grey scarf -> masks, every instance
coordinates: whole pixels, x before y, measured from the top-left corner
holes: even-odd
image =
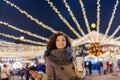
[[[72,63],[73,60],[72,51],[70,48],[65,48],[67,49],[58,49],[52,50],[50,56],[48,58],[52,61],[58,64],[62,65],[66,65]]]

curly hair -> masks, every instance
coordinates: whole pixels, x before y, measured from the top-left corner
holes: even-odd
[[[71,46],[70,38],[68,37],[69,36],[64,33],[60,31],[56,33],[51,36],[49,42],[47,44],[47,50],[45,52],[45,56],[49,56],[50,55],[50,51],[54,49],[57,49],[56,44],[56,40],[58,36],[63,35],[64,36],[66,40],[66,44],[65,48],[69,46],[70,48]]]

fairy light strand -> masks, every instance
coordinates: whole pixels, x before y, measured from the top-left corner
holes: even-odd
[[[20,37],[16,37],[12,35],[1,33],[0,34],[0,35],[5,37],[10,38],[17,40],[22,40],[20,41],[31,43],[41,45],[46,45],[46,43],[34,41],[27,39],[23,39],[23,41]]]
[[[83,15],[87,29],[89,33],[91,32],[88,20],[86,14],[86,13],[83,2],[81,1],[83,0],[79,0],[79,2],[81,5],[81,7]]]
[[[42,36],[40,36],[36,34],[34,34],[28,31],[23,30],[14,26],[9,24],[9,23],[2,21],[0,21],[0,24],[2,24],[8,27],[18,31],[26,34],[30,36],[32,36],[43,40],[48,41],[48,38],[46,38]]]
[[[85,24],[87,28],[88,33],[90,33],[91,32],[89,24],[86,13],[83,2],[81,1],[83,0],[79,0],[79,2],[81,6],[82,11],[85,22]],[[90,41],[94,43],[95,42],[92,37],[90,37]]]
[[[120,36],[116,38],[114,39],[116,40],[120,40]]]
[[[100,0],[97,0],[97,36],[100,31]],[[97,37],[97,43],[98,41],[98,35]]]
[[[114,16],[116,12],[118,4],[119,4],[119,0],[116,0],[116,3],[113,10],[112,15],[108,24],[108,26],[104,36],[102,41],[104,41],[105,35],[106,37],[111,27],[113,20],[115,16]]]
[[[21,50],[21,47],[23,51],[23,49],[32,50],[34,49],[35,50],[39,50],[41,48],[45,48],[45,46],[38,46],[25,44],[18,44],[11,42],[7,42],[9,41],[5,42],[0,42],[0,46],[1,44],[0,48],[1,47],[6,49],[6,46],[8,51],[8,48],[12,51],[13,48],[17,49],[16,48],[20,50]]]
[[[4,41],[6,42],[0,42],[0,45],[8,47],[26,47],[37,48],[41,47],[39,48],[44,47],[46,46],[39,46],[27,44],[21,44],[23,43],[18,44],[13,42],[6,41],[8,42]]]
[[[113,38],[117,33],[120,29],[120,26],[117,27],[117,28],[107,40],[104,41],[106,42]]]
[[[58,10],[53,4],[50,0],[46,0],[50,6],[55,12],[59,17],[67,26],[77,37],[81,38],[81,37],[77,31],[72,27],[66,19],[62,16]]]
[[[66,1],[67,0],[63,0],[63,2],[65,5],[65,6],[67,9],[71,17],[76,25],[78,29],[84,37],[85,34],[81,27],[80,26],[80,25],[77,20],[72,11],[70,8],[70,7]]]
[[[37,24],[46,29],[54,33],[58,32],[57,31],[47,25],[40,21],[36,18],[35,18],[29,14],[24,10],[21,9],[16,5],[7,0],[2,0],[11,6],[12,7],[13,7],[18,10],[18,11],[26,16],[27,16],[27,18],[31,19],[33,21]]]

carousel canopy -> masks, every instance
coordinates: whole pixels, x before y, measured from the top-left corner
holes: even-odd
[[[120,41],[115,39],[116,38],[108,39],[111,37],[109,35],[105,36],[105,38],[104,35],[106,35],[102,33],[98,33],[97,31],[93,31],[88,34],[80,38],[76,39],[72,41],[72,46],[77,46],[87,43],[94,43],[98,42],[102,45],[107,45],[108,44],[113,45],[120,46]],[[104,36],[104,39],[103,38]]]

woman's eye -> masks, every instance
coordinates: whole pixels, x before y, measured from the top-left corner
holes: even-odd
[[[61,41],[66,41],[64,39]]]
[[[58,41],[60,40],[55,40]]]

